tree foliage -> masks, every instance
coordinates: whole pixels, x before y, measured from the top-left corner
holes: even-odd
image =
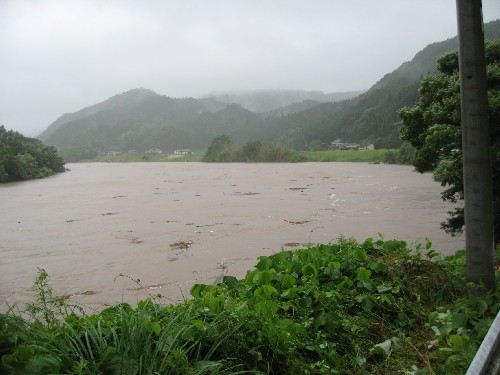
[[[11,130],[6,130],[4,126],[0,126],[0,182],[5,182],[47,177],[55,173],[64,171],[64,160],[58,155],[57,151],[54,147],[45,145],[39,140],[25,137],[19,133]]]
[[[291,161],[292,153],[290,150],[280,146],[276,146],[269,142],[264,142],[253,140],[248,142],[242,146],[233,144],[229,136],[225,135],[215,137],[204,156],[202,161],[209,162],[270,162]]]
[[[420,173],[432,171],[436,180],[446,187],[442,194],[442,199],[455,203],[464,199],[461,136],[460,91],[460,83],[457,51],[443,55],[437,62],[438,73],[427,77],[421,82],[420,91],[420,100],[415,106],[403,108],[399,113],[402,123],[400,130],[401,138],[409,142],[415,149],[413,164]],[[500,236],[500,38],[485,43],[487,70],[487,80],[491,144],[493,200],[494,209],[495,238],[498,243]],[[450,213],[450,218],[442,225],[445,230],[452,234],[457,234],[462,231],[464,223],[464,208],[460,206]]]

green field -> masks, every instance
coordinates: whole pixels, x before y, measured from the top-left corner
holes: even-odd
[[[296,154],[299,158],[306,162],[363,162],[378,163],[382,162],[383,156],[389,150],[385,149],[378,149],[376,150],[341,150],[319,151],[297,151]]]

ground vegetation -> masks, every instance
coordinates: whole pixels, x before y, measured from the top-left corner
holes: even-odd
[[[464,251],[443,259],[429,243],[409,245],[399,240],[368,239],[361,244],[351,239],[341,238],[333,244],[313,245],[294,251],[282,251],[270,256],[260,257],[256,266],[241,279],[223,274],[212,285],[196,284],[191,290],[192,299],[177,305],[162,305],[160,295],[139,302],[136,308],[123,303],[88,315],[51,289],[47,273],[41,268],[34,287],[38,299],[21,312],[14,310],[0,316],[0,372],[7,374],[98,374],[105,373],[138,374],[166,373],[177,374],[434,374],[457,374],[465,372],[500,307],[499,288],[480,297],[467,298]]]

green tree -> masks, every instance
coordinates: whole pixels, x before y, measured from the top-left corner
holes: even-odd
[[[415,106],[403,108],[399,113],[402,123],[400,130],[400,135],[402,139],[409,142],[415,149],[413,163],[417,171],[422,172],[432,171],[436,180],[446,187],[442,194],[442,199],[455,203],[464,199],[462,164],[460,97],[460,82],[458,68],[458,52],[452,52],[443,56],[438,60],[437,67],[438,73],[422,80],[420,88],[420,100]],[[487,79],[491,144],[493,201],[495,232],[495,242],[500,241],[500,39],[485,42],[485,51],[487,67]],[[453,236],[462,232],[464,223],[464,208],[460,205],[450,212],[450,217],[441,226]]]
[[[203,158],[203,161],[208,162],[224,162],[231,161],[231,147],[232,143],[230,137],[226,135],[222,135],[213,139],[213,140]]]
[[[4,182],[46,177],[55,173],[64,171],[64,160],[58,155],[57,151],[54,147],[45,145],[39,140],[25,137],[19,133],[11,130],[6,130],[4,126],[0,126],[0,182]]]
[[[249,141],[243,146],[242,151],[242,155],[246,162],[247,161],[256,161],[260,152],[262,148],[262,142],[258,141]]]

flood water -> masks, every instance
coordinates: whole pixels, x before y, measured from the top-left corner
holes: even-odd
[[[383,233],[386,239],[401,239],[408,242],[432,240],[434,249],[448,255],[465,246],[463,237],[453,238],[439,229],[452,207],[440,198],[441,187],[428,175],[421,175],[408,166],[378,165],[359,163],[235,164],[175,163],[142,163],[120,164],[67,164],[70,171],[45,179],[0,185],[0,310],[6,310],[6,304],[22,303],[33,299],[32,285],[39,266],[48,272],[56,295],[65,296],[70,301],[94,308],[125,301],[133,304],[151,294],[163,294],[165,303],[178,301],[189,295],[189,290],[194,283],[211,283],[223,273],[242,278],[259,256],[318,243],[333,242],[340,234],[361,240]],[[141,279],[138,284],[130,279]]]

